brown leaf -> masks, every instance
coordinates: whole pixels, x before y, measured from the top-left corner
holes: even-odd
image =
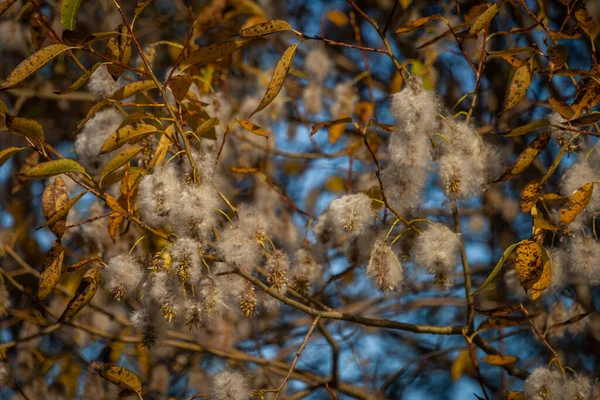
[[[531,293],[530,293],[532,300],[534,300],[541,296],[546,289],[550,286],[552,278],[552,272],[550,259],[544,247],[540,246],[542,252],[542,256],[543,268],[542,273],[540,277],[531,288]]]
[[[115,30],[120,35],[109,38],[105,52],[105,56],[110,59],[126,65],[128,64],[131,58],[131,39],[127,28],[124,24],[120,24]],[[116,64],[110,64],[106,66],[109,73],[115,81],[119,78],[124,71],[124,67]]]
[[[41,300],[50,294],[58,282],[62,271],[62,265],[64,257],[64,250],[61,242],[56,240],[45,258],[39,280],[38,293],[37,298]]]
[[[127,211],[122,207],[118,200],[113,197],[109,195],[106,195],[105,200],[107,205],[114,211],[121,214],[127,215]]]
[[[78,262],[67,268],[67,272],[73,272],[80,268],[87,266],[91,264],[100,262],[102,261],[101,257],[97,256],[89,259],[85,259]]]
[[[514,391],[508,391],[506,400],[527,400],[527,397],[525,393],[524,392]]]
[[[590,38],[593,41],[598,32],[598,25],[591,16],[585,8],[579,8],[575,13],[575,17],[583,30]]]
[[[137,393],[141,400],[142,386],[138,377],[131,371],[119,366],[106,363],[97,362],[93,362],[92,367],[101,377],[122,389],[131,391]]]
[[[453,381],[457,381],[466,373],[472,375],[476,372],[468,350],[466,349],[460,352],[454,360],[451,366],[451,377]]]
[[[531,58],[530,61],[518,67],[513,77],[509,87],[508,93],[503,110],[506,111],[511,109],[517,105],[525,96],[530,86],[532,77],[531,68]]]
[[[567,50],[566,46],[562,45],[556,45],[548,48],[548,56],[550,63],[551,68],[554,69],[563,67],[567,60]]]
[[[97,290],[99,277],[100,273],[98,268],[94,267],[86,271],[73,297],[69,302],[65,310],[58,320],[57,324],[72,318],[80,312],[93,298]]]
[[[574,221],[577,216],[586,208],[592,196],[594,186],[594,182],[589,182],[575,191],[560,210],[560,223],[563,225],[567,225]]]
[[[551,132],[546,132],[541,134],[530,144],[526,147],[513,164],[497,181],[502,181],[510,179],[524,172],[546,147],[551,137]]]
[[[590,78],[585,78],[580,80],[577,86],[576,96],[571,107],[575,113],[573,118],[578,118],[586,111],[590,110],[600,102],[600,85],[594,80]]]
[[[235,41],[216,43],[205,46],[191,53],[180,63],[179,70],[182,72],[193,65],[200,66],[213,63],[222,58],[226,57],[245,46],[248,42],[248,40],[235,40]]]
[[[492,309],[486,310],[480,309],[476,309],[474,310],[480,314],[487,316],[500,316],[510,314],[521,310],[521,309],[520,305],[506,305],[508,306],[503,306]]]
[[[585,313],[579,314],[572,317],[567,320],[557,324],[551,325],[553,326],[548,327],[544,333],[544,337],[550,330],[562,327],[564,327],[577,322],[588,316],[591,312],[587,312]]]
[[[42,195],[42,210],[44,217],[48,220],[59,210],[67,204],[69,197],[65,183],[59,176],[52,183],[47,186]],[[60,239],[64,233],[66,224],[66,218],[57,221],[49,226],[50,230]]]
[[[169,82],[169,86],[176,100],[179,102],[183,101],[187,95],[188,91],[190,87],[193,82],[193,77],[189,75],[178,75],[172,77],[171,81]]]
[[[51,226],[58,222],[62,220],[67,220],[66,219],[71,208],[75,205],[77,201],[87,193],[87,190],[81,192],[76,196],[67,202],[50,217],[48,218],[46,223],[41,226],[38,229],[42,228],[46,226]]]
[[[259,105],[250,115],[253,115],[267,107],[275,98],[283,86],[286,76],[287,76],[292,65],[296,50],[301,42],[298,42],[288,47],[277,64],[274,71],[265,93]]]
[[[542,251],[539,244],[532,240],[524,240],[515,248],[515,266],[521,286],[527,291],[541,278],[543,272],[542,255]]]
[[[489,364],[498,366],[502,366],[514,364],[519,360],[517,357],[513,356],[507,356],[499,354],[489,354],[491,355],[486,355],[482,360]]]
[[[245,39],[259,37],[282,31],[293,30],[289,23],[283,20],[272,20],[270,21],[262,22],[244,29],[239,32],[237,35]]]

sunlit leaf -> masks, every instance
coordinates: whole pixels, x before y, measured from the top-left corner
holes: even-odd
[[[514,364],[519,360],[517,357],[513,356],[507,356],[499,354],[489,354],[491,355],[486,355],[482,360],[489,364],[499,366],[509,365]]]
[[[530,86],[532,77],[531,68],[531,63],[529,62],[518,67],[514,75],[510,84],[507,97],[504,106],[504,111],[510,110],[518,104],[525,96]]]
[[[77,162],[71,159],[62,158],[62,159],[54,160],[38,164],[20,175],[30,179],[43,179],[65,173],[78,173],[85,174],[85,169]]]
[[[140,380],[133,372],[120,366],[99,362],[93,362],[92,367],[102,378],[116,385],[120,388],[126,390],[136,393],[141,399],[142,387]]]
[[[70,210],[77,202],[82,197],[87,193],[87,191],[83,191],[68,201],[64,206],[57,210],[55,214],[48,218],[45,224],[39,227],[42,228],[46,226],[51,226],[58,221],[62,220],[66,220],[67,217]]]
[[[254,134],[265,137],[269,137],[269,133],[259,126],[250,121],[237,119],[236,121],[246,130]]]
[[[112,134],[107,139],[100,150],[100,154],[104,154],[117,149],[127,143],[132,143],[140,140],[154,133],[158,132],[158,129],[153,125],[142,122],[136,124],[124,126],[118,129]]]
[[[179,67],[180,72],[184,71],[188,68],[194,65],[199,66],[210,64],[220,59],[229,55],[245,46],[249,42],[246,40],[235,40],[235,41],[216,43],[205,46],[189,54],[181,63]]]
[[[527,184],[523,190],[521,196],[520,200],[520,204],[521,210],[526,213],[530,212],[533,206],[537,201],[541,193],[541,186],[536,182],[532,182]]]
[[[541,277],[543,270],[543,266],[542,251],[540,245],[536,242],[532,240],[524,240],[515,248],[515,267],[517,271],[518,278],[521,285],[527,292]]]
[[[240,31],[237,35],[245,39],[259,37],[267,35],[276,32],[292,30],[292,28],[289,23],[283,20],[272,20],[270,21],[263,22],[247,28]]]
[[[572,223],[576,218],[587,206],[593,194],[594,184],[593,182],[589,182],[576,190],[569,198],[560,210],[560,223],[564,225]]]
[[[139,145],[125,149],[115,156],[106,164],[101,173],[100,183],[108,175],[128,162],[140,152],[144,147]]]
[[[157,88],[154,80],[143,80],[128,84],[120,88],[108,97],[109,99],[116,100],[122,100],[131,96],[139,92]]]
[[[12,71],[4,82],[0,86],[0,90],[8,89],[16,86],[56,57],[66,51],[75,48],[64,44],[52,44],[35,52],[28,58],[22,62]]]
[[[286,77],[291,67],[297,47],[299,46],[301,42],[294,44],[287,49],[276,66],[271,79],[268,85],[265,93],[259,105],[250,115],[253,115],[267,107],[275,98],[283,86]]]
[[[551,132],[546,132],[541,134],[524,149],[513,164],[497,181],[504,181],[513,178],[526,170],[545,148],[548,144],[551,137]]]
[[[46,220],[48,220],[67,204],[69,196],[65,183],[59,176],[54,181],[47,186],[44,191],[42,197],[42,212]],[[56,222],[49,226],[50,230],[60,239],[64,233],[66,225],[66,217],[65,219],[56,221]]]

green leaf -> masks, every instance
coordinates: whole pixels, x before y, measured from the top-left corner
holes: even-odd
[[[510,255],[514,249],[520,242],[513,244],[506,249],[501,258],[496,265],[488,277],[481,286],[481,287],[472,293],[475,294],[479,292],[485,288],[493,281],[500,271],[503,265],[506,260]]]
[[[10,158],[11,157],[19,151],[24,149],[26,148],[11,147],[6,148],[0,151],[0,167],[6,163]]]
[[[66,51],[75,48],[64,44],[52,44],[35,52],[28,58],[22,62],[12,71],[4,82],[0,86],[0,91],[14,87],[24,81],[28,77],[34,73],[60,54]]]
[[[86,175],[85,169],[77,162],[71,159],[62,158],[62,159],[54,160],[38,164],[24,172],[21,176],[31,179],[44,179],[49,177],[66,173],[80,173]]]
[[[19,136],[25,137],[33,140],[39,143],[39,144],[43,144],[44,140],[44,131],[42,126],[37,121],[30,119],[15,117],[7,116],[6,119],[7,129],[13,133]]]
[[[81,0],[62,0],[60,14],[61,23],[62,23],[65,29],[74,30],[76,24],[78,11],[79,11]]]

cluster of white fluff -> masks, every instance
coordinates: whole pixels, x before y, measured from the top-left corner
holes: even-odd
[[[192,238],[182,237],[177,239],[171,248],[172,268],[182,282],[190,282],[195,284],[200,278],[202,271],[201,269],[200,250],[201,245]]]
[[[288,282],[288,275],[290,267],[290,262],[288,257],[282,250],[276,250],[267,257],[266,270],[267,279],[271,287],[275,290],[281,293],[285,293]]]
[[[349,81],[336,84],[334,88],[334,101],[330,109],[331,116],[333,120],[351,116],[355,107],[359,100],[356,88],[353,81]]]
[[[442,286],[447,287],[453,284],[454,280],[455,271],[458,261],[458,254],[460,246],[460,240],[459,235],[449,229],[446,225],[439,223],[433,223],[420,235],[415,239],[414,254],[415,263],[423,268],[430,273],[435,274],[436,282]]]
[[[537,367],[531,374],[525,382],[524,387],[524,392],[529,400],[584,400],[594,398],[596,394],[591,381],[588,377],[581,375],[564,375],[559,371],[553,370],[543,367]]]
[[[176,207],[179,199],[180,199],[181,187],[176,169],[172,163],[165,166],[157,167],[152,174],[146,176],[140,181],[139,188],[140,210],[143,220],[154,226],[162,226],[168,223],[171,211]]]
[[[317,282],[321,278],[323,270],[322,264],[318,263],[310,251],[304,248],[302,248],[296,251],[292,268],[294,275],[299,276],[305,277],[309,282]]]
[[[572,132],[569,126],[568,120],[563,117],[557,112],[554,112],[549,115],[548,119],[552,127],[552,135],[559,143],[561,145],[568,143],[572,146],[576,146],[580,144],[579,136],[576,140],[575,137],[579,134]]]
[[[364,233],[367,228],[373,225],[375,216],[377,215],[377,211],[373,208],[371,199],[366,195],[362,193],[346,195],[331,202],[327,210],[319,220],[316,229],[331,232],[339,239],[346,236],[357,237]]]
[[[305,69],[312,79],[308,86],[303,90],[303,104],[307,113],[319,113],[322,109],[323,88],[324,82],[332,66],[331,61],[325,50],[321,48],[317,48],[308,53],[305,60]]]
[[[250,399],[251,395],[250,387],[246,378],[239,372],[228,370],[224,370],[214,376],[210,391],[210,398],[216,400],[246,400]]]
[[[106,65],[101,65],[103,66],[98,67],[90,77],[87,84],[89,91],[94,94],[100,98],[105,98],[113,93],[123,85],[120,78],[118,81],[120,83],[116,83],[108,71]]]
[[[586,282],[594,285],[600,283],[600,242],[591,237],[584,237],[579,235],[570,239],[569,244],[569,269],[573,279],[579,282]]]
[[[400,213],[413,210],[421,204],[421,194],[427,182],[427,178],[432,168],[433,156],[432,152],[431,139],[435,133],[439,131],[439,115],[441,111],[441,104],[434,92],[424,90],[421,81],[417,78],[409,78],[403,90],[392,97],[391,113],[397,119],[396,128],[391,136],[388,147],[390,161],[387,167],[383,170],[382,177],[386,194],[393,207]]]
[[[375,243],[373,247],[367,269],[367,276],[375,283],[379,290],[384,291],[396,290],[400,288],[404,277],[403,269],[399,260],[389,245],[383,239],[379,239]]]
[[[108,267],[104,269],[107,280],[107,287],[109,290],[115,297],[120,298],[136,294],[145,277],[144,271],[139,263],[131,256],[126,254],[124,255],[119,255],[110,259],[108,263]]]
[[[437,141],[440,151],[438,163],[440,184],[448,197],[458,199],[466,199],[471,196],[481,194],[485,188],[498,174],[501,164],[500,159],[494,149],[480,138],[472,127],[464,122],[448,117],[442,123],[442,134],[445,138]]]
[[[90,174],[96,174],[100,173],[105,164],[114,156],[113,152],[101,155],[98,154],[106,139],[117,130],[124,119],[123,115],[114,108],[105,108],[94,115],[84,126],[75,139],[75,150],[78,156],[80,162]]]

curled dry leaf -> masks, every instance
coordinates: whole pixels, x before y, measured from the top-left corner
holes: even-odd
[[[54,242],[52,247],[46,256],[39,279],[37,299],[42,299],[48,296],[52,291],[58,282],[61,274],[64,255],[64,249],[61,242],[57,240]]]
[[[598,32],[598,25],[589,13],[585,8],[579,8],[575,13],[575,17],[579,23],[583,31],[589,36],[591,40],[595,40],[594,39]]]
[[[87,190],[81,192],[76,196],[67,202],[50,217],[47,219],[46,223],[41,226],[38,229],[42,228],[46,226],[51,226],[62,220],[66,220],[67,217],[70,210],[77,202],[77,201],[87,193]]]
[[[540,248],[542,251],[542,257],[543,267],[541,275],[537,281],[532,285],[530,294],[533,301],[534,300],[541,296],[546,289],[550,286],[552,278],[552,272],[550,259],[544,247],[540,246]]]
[[[524,149],[513,164],[497,181],[502,181],[510,179],[524,172],[545,148],[548,144],[551,137],[551,132],[546,132],[541,134]]]
[[[492,309],[486,310],[480,309],[476,309],[474,310],[480,314],[487,316],[498,316],[507,315],[521,310],[521,306],[519,305],[506,305],[508,306],[503,306]]]
[[[253,115],[267,107],[275,98],[283,86],[286,76],[287,76],[292,65],[296,50],[301,42],[294,44],[287,48],[276,66],[271,79],[268,85],[265,93],[259,105],[250,115]]]
[[[118,386],[119,388],[136,393],[142,399],[142,387],[140,379],[138,378],[136,374],[129,370],[117,365],[99,362],[93,362],[92,367],[102,378]]]
[[[109,216],[109,220],[107,226],[108,233],[110,237],[113,241],[113,243],[116,243],[116,240],[118,233],[119,228],[124,219],[124,218],[123,214],[118,213],[114,213]]]
[[[72,318],[80,312],[93,298],[97,290],[100,273],[98,268],[94,267],[86,271],[73,297],[69,302],[65,310],[56,323],[61,323]]]
[[[398,34],[406,33],[411,32],[418,29],[427,23],[435,19],[444,18],[439,14],[419,18],[406,25],[399,28],[395,31]]]
[[[587,206],[593,194],[594,182],[589,182],[575,191],[560,210],[560,224],[565,225],[572,223],[575,219]]]
[[[515,266],[521,286],[527,291],[532,288],[535,283],[541,278],[543,271],[543,262],[542,251],[539,244],[532,240],[524,240],[515,248]]]
[[[111,37],[107,43],[105,54],[106,57],[117,62],[117,63],[127,65],[131,58],[131,39],[127,28],[124,24],[120,24],[115,30],[119,35]],[[125,69],[123,66],[116,64],[110,64],[106,66],[109,73],[115,81],[121,76]]]
[[[66,186],[62,178],[58,177],[44,189],[42,197],[42,211],[46,220],[48,220],[67,204],[69,196]],[[52,225],[49,225],[50,230],[60,239],[64,233],[66,225],[66,218],[54,222]]]

